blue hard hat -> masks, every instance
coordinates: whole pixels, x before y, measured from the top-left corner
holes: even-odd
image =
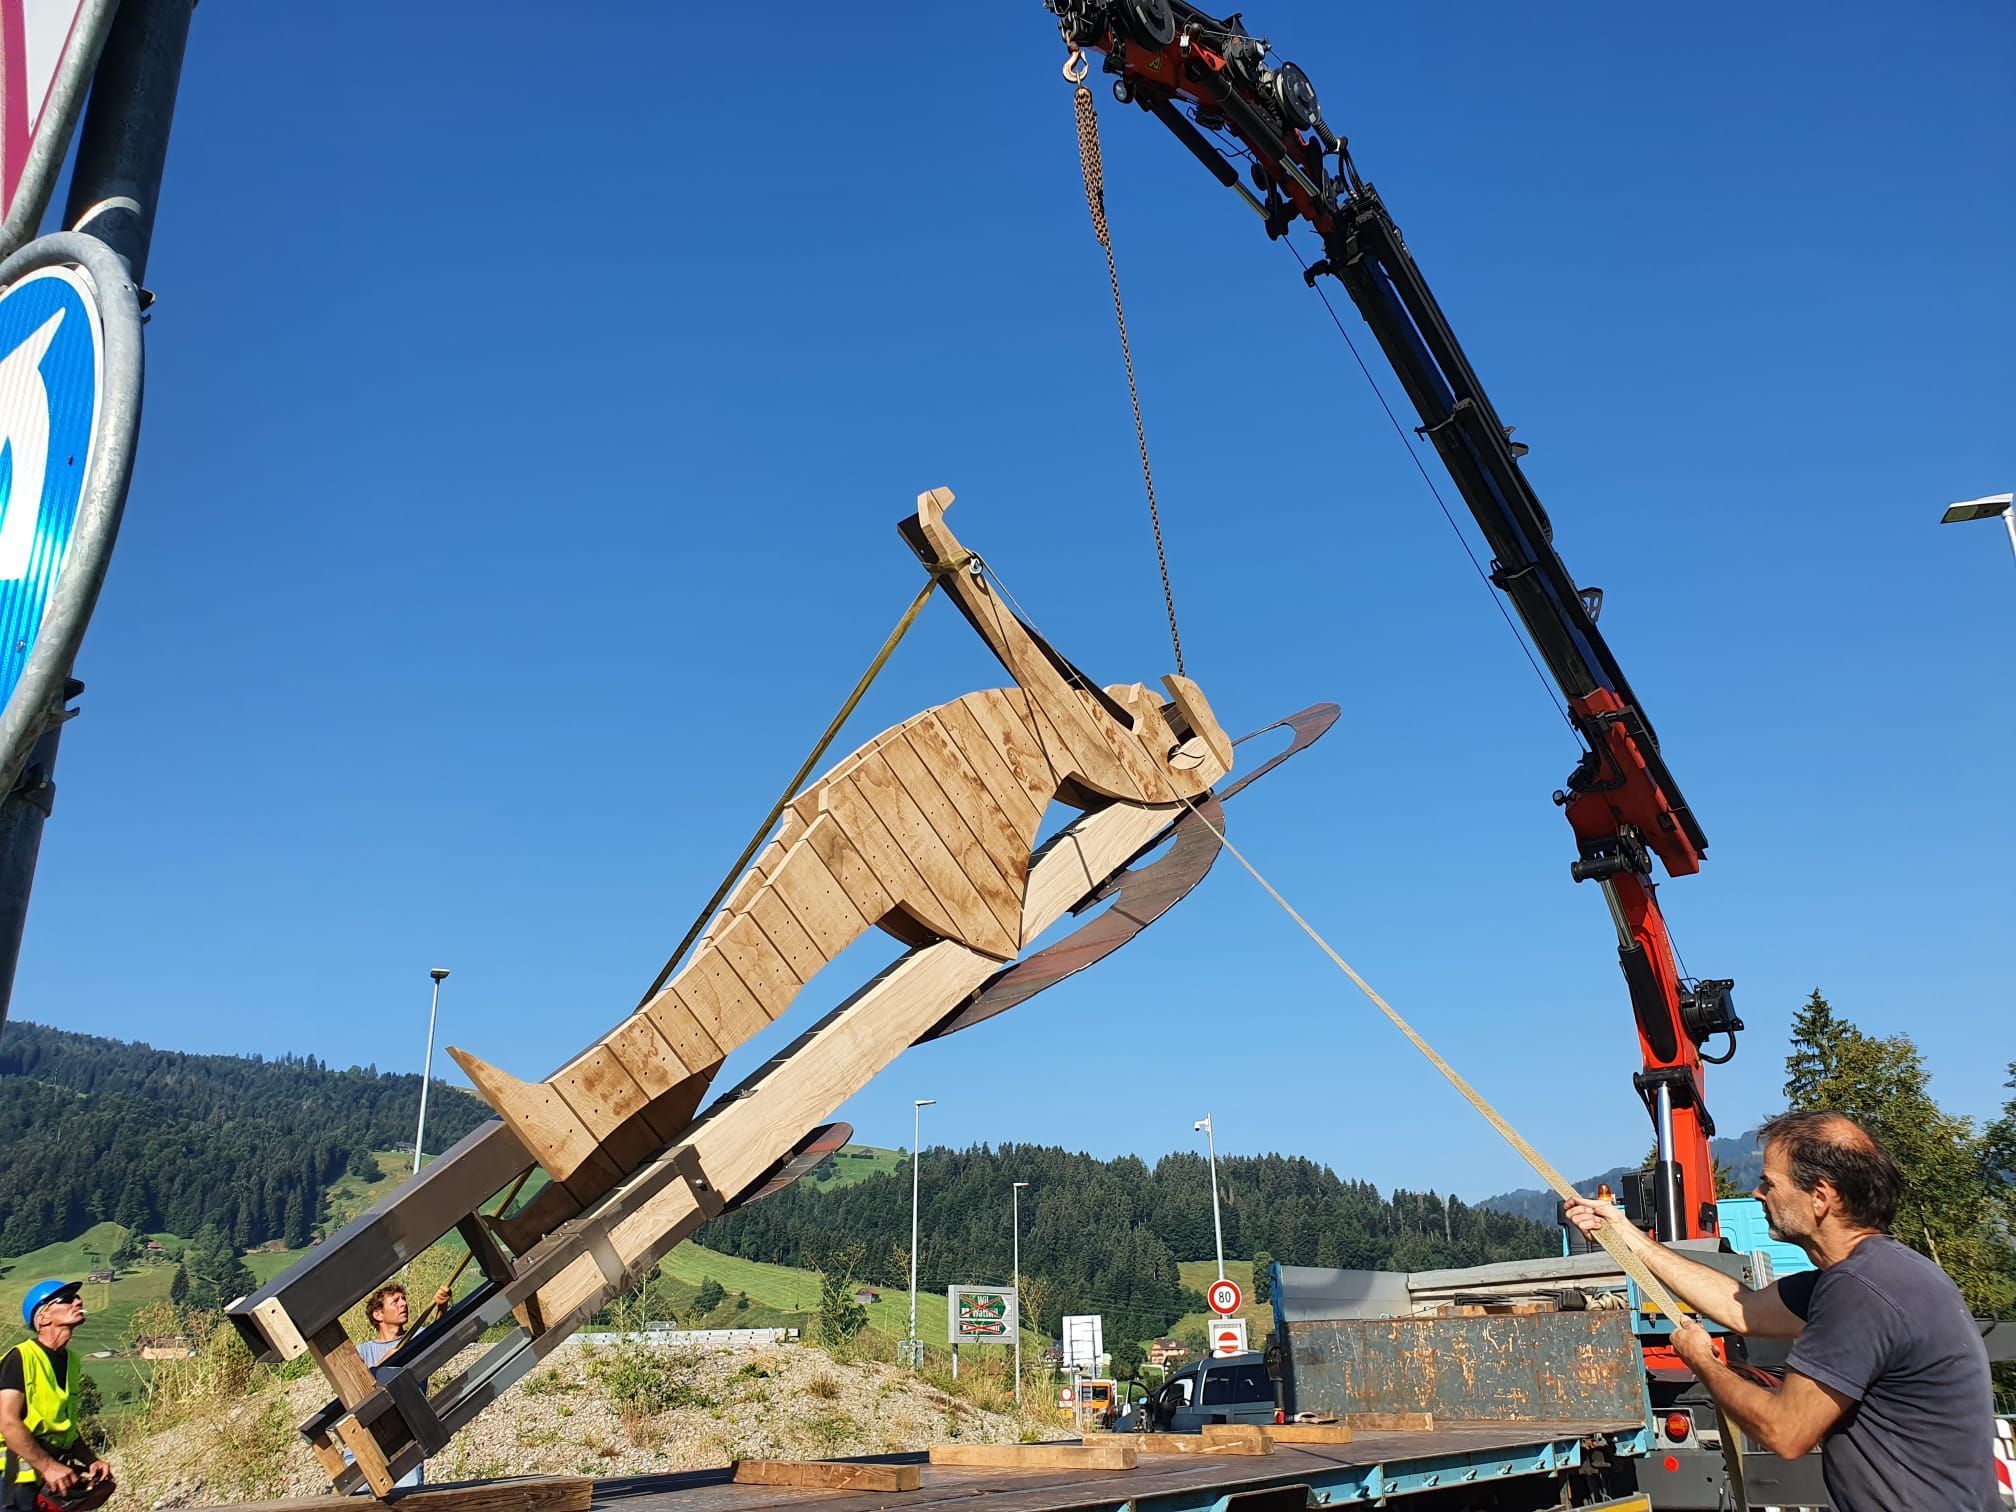
[[[37,1283],[30,1288],[23,1300],[22,1311],[24,1322],[31,1330],[35,1327],[35,1314],[43,1306],[52,1301],[77,1295],[81,1290],[83,1283],[49,1279]]]

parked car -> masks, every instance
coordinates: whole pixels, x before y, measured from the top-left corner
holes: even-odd
[[[1144,1404],[1145,1428],[1155,1431],[1191,1432],[1212,1423],[1245,1423],[1270,1424],[1276,1421],[1277,1398],[1274,1383],[1259,1352],[1250,1352],[1225,1358],[1201,1360],[1172,1375]]]

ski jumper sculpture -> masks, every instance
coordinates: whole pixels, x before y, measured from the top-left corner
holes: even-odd
[[[498,1116],[288,1272],[228,1310],[255,1351],[268,1358],[313,1355],[338,1399],[301,1428],[340,1490],[366,1483],[380,1494],[707,1219],[781,1189],[852,1134],[822,1121],[910,1045],[977,1023],[1118,947],[1192,888],[1215,856],[1222,813],[1212,792],[1233,766],[1233,747],[1197,685],[1180,675],[1162,679],[1166,700],[1139,684],[1097,687],[1011,612],[945,522],[950,490],[926,492],[900,532],[1009,674],[1010,683],[929,708],[869,741],[792,799],[770,840],[662,990],[544,1081],[525,1082],[460,1047],[450,1050]],[[417,1334],[375,1374],[364,1368],[340,1321],[347,1307],[450,1228],[460,1232],[485,1280],[438,1324]],[[706,1111],[700,1107],[724,1058],[780,1017],[823,966],[875,927],[910,948]],[[1059,918],[1111,896],[1113,907],[1063,942],[1011,966]],[[487,1214],[482,1206],[537,1165],[551,1179],[516,1210]],[[429,1379],[499,1322],[513,1333],[430,1393]],[[1337,715],[1327,704],[1293,718],[1294,742],[1262,771],[1319,737]],[[1042,819],[1053,800],[1083,812],[1032,855]],[[1173,837],[1165,859],[1144,868],[1131,863]]]

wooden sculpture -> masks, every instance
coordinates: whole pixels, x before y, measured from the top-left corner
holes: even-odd
[[[337,1398],[300,1428],[340,1491],[367,1484],[381,1496],[703,1222],[787,1186],[850,1134],[823,1121],[910,1046],[982,1021],[1107,954],[1173,905],[1210,867],[1224,798],[1317,739],[1337,717],[1329,704],[1290,718],[1291,746],[1213,797],[1234,753],[1203,696],[1185,677],[1166,678],[1167,703],[1139,685],[1098,688],[1009,611],[943,521],[950,491],[925,493],[902,534],[1010,673],[1012,686],[968,695],[908,719],[842,760],[786,807],[776,831],[662,992],[544,1082],[526,1083],[461,1050],[452,1052],[499,1114],[284,1273],[226,1310],[261,1358],[313,1357]],[[373,1369],[365,1368],[342,1319],[362,1296],[452,1229],[466,1244],[484,1279],[447,1314]],[[724,1057],[786,1011],[807,981],[873,925],[910,947],[704,1110],[699,1107]],[[1105,899],[1113,906],[1065,939],[1017,961],[1026,946],[1065,915]],[[1032,854],[1045,809],[1054,799],[1082,811]],[[513,1211],[509,1206],[536,1162],[554,1178]],[[475,1364],[455,1362],[487,1339]]]
[[[905,535],[1014,679],[1012,687],[973,693],[914,716],[862,746],[793,800],[776,833],[697,943],[689,962],[654,998],[542,1083],[524,1083],[460,1048],[450,1052],[529,1152],[566,1191],[547,1204],[584,1204],[680,1140],[724,1056],[782,1015],[818,970],[874,925],[913,946],[951,941],[998,962],[1014,958],[1032,934],[1027,894],[1031,848],[1050,800],[1089,810],[1114,803],[1161,809],[1204,795],[1231,767],[1232,747],[1194,682],[1166,677],[1167,705],[1140,684],[1096,689],[999,602],[979,566],[943,522],[951,491],[925,493]],[[915,1037],[906,1033],[888,1046],[892,1056]]]

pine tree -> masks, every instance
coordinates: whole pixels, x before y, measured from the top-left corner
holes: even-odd
[[[2004,1191],[1986,1179],[1987,1148],[1994,1135],[1978,1135],[1971,1120],[1946,1114],[1932,1097],[1920,1052],[1909,1036],[1872,1037],[1835,1014],[1817,989],[1795,1019],[1793,1048],[1787,1059],[1786,1095],[1796,1109],[1840,1112],[1876,1137],[1895,1159],[1902,1177],[1902,1194],[1893,1227],[1896,1237],[1943,1266],[1979,1316],[2002,1316],[2016,1306],[2016,1255],[1998,1226],[1996,1209]]]
[[[1252,1300],[1256,1303],[1265,1303],[1271,1301],[1273,1256],[1267,1250],[1259,1250],[1254,1253],[1252,1263]]]

